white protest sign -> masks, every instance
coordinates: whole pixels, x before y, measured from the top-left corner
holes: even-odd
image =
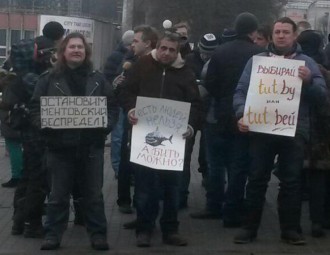
[[[176,101],[165,99],[142,97],[137,97],[135,112],[135,115],[138,119],[138,123],[133,126],[132,135],[131,152],[130,161],[141,165],[156,169],[182,171],[184,162],[185,144],[186,140],[182,138],[182,134],[186,132],[188,124],[190,109],[190,103]]]
[[[94,21],[90,19],[71,17],[64,16],[44,15],[40,15],[39,22],[39,31],[40,35],[42,34],[42,30],[47,23],[51,21],[55,21],[60,23],[63,27],[65,29],[65,33],[64,36],[68,35],[69,33],[76,32],[83,34],[87,41],[89,43],[93,44],[94,34]]]
[[[244,113],[244,123],[248,125],[250,131],[295,137],[296,129],[298,118],[302,81],[298,76],[298,68],[305,65],[304,61],[293,60],[281,58],[277,58],[254,56],[250,82]]]
[[[107,111],[107,97],[92,97],[94,96],[87,97],[83,96],[77,97],[50,97],[41,97],[40,100],[41,124],[41,128],[63,129],[82,128],[106,128],[108,120]]]

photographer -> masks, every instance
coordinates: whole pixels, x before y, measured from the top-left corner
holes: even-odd
[[[14,128],[20,131],[22,136],[23,156],[23,168],[22,177],[15,192],[14,201],[14,211],[12,231],[12,235],[19,235],[24,233],[24,237],[30,238],[43,237],[43,228],[41,220],[43,211],[43,206],[47,191],[46,172],[43,166],[43,159],[45,147],[44,142],[39,131],[31,125],[29,117],[29,102],[34,90],[37,81],[40,75],[51,67],[51,59],[57,42],[61,40],[64,34],[64,30],[61,24],[57,22],[48,22],[43,29],[43,35],[31,40],[22,40],[17,44],[12,46],[10,58],[12,62],[13,70],[16,74],[15,81],[10,85],[8,90],[10,99],[8,103],[11,108],[8,119],[8,123]]]

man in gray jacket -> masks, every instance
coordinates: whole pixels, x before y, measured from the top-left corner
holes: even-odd
[[[280,189],[278,199],[278,209],[282,240],[294,245],[301,245],[306,243],[301,234],[300,224],[301,204],[301,170],[303,165],[304,153],[304,145],[308,139],[309,129],[309,107],[313,104],[322,104],[325,100],[325,82],[316,63],[312,59],[301,53],[300,46],[296,43],[297,31],[297,25],[290,19],[286,17],[280,19],[274,23],[272,36],[273,42],[269,47],[269,51],[258,55],[273,57],[280,56],[288,59],[305,60],[305,66],[299,66],[298,76],[303,81],[296,134],[292,137],[255,133],[251,133],[250,146],[251,163],[246,192],[246,217],[241,230],[234,240],[235,243],[247,243],[252,241],[256,238],[258,229],[260,224],[267,186],[273,166],[275,154],[278,154]],[[235,110],[238,121],[238,127],[240,131],[244,133],[249,132],[249,127],[244,121],[243,117],[245,104],[250,80],[252,65],[252,59],[250,59],[245,68],[242,74],[235,92],[233,105]]]

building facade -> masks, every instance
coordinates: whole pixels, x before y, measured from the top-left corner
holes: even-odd
[[[91,30],[94,36],[90,43],[93,49],[93,61],[97,69],[102,69],[106,58],[112,51],[118,35],[117,26],[119,17],[117,11],[118,7],[117,0],[26,0],[0,0],[0,65],[4,62],[8,55],[11,46],[20,40],[33,38],[41,34],[42,29],[40,19],[44,16],[53,16],[52,20],[61,21],[67,19],[85,19],[85,23],[92,24]],[[70,31],[81,31],[79,28]],[[61,24],[67,29],[66,24]]]

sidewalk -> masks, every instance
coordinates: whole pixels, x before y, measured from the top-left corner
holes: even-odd
[[[277,183],[275,179],[270,183],[262,224],[256,241],[250,244],[242,245],[233,244],[232,240],[237,230],[223,228],[220,220],[194,220],[189,217],[189,213],[204,208],[205,192],[201,185],[201,175],[197,172],[198,168],[195,149],[192,165],[192,175],[190,189],[189,208],[180,212],[180,233],[188,239],[189,243],[188,247],[173,247],[162,244],[159,225],[154,233],[154,237],[151,248],[136,248],[135,243],[135,231],[123,229],[122,224],[133,219],[135,215],[124,215],[119,212],[116,203],[117,185],[113,171],[110,166],[110,148],[106,147],[106,156],[104,193],[106,214],[109,228],[108,238],[110,246],[110,252],[98,252],[91,249],[87,235],[83,227],[73,226],[71,214],[69,226],[64,236],[61,247],[58,251],[39,251],[41,239],[26,239],[21,236],[14,236],[10,235],[12,212],[13,214],[12,203],[14,190],[0,187],[0,254],[29,254],[33,255],[44,254],[98,254],[102,253],[124,255],[130,254],[138,255],[147,254],[214,255],[271,255],[288,254],[293,255],[330,254],[330,231],[327,231],[328,237],[321,239],[315,239],[310,236],[310,223],[308,219],[307,203],[304,203],[302,227],[307,241],[307,246],[292,246],[281,242],[276,209]],[[0,143],[0,183],[7,181],[10,177],[9,168],[9,158],[5,156],[4,146]]]

